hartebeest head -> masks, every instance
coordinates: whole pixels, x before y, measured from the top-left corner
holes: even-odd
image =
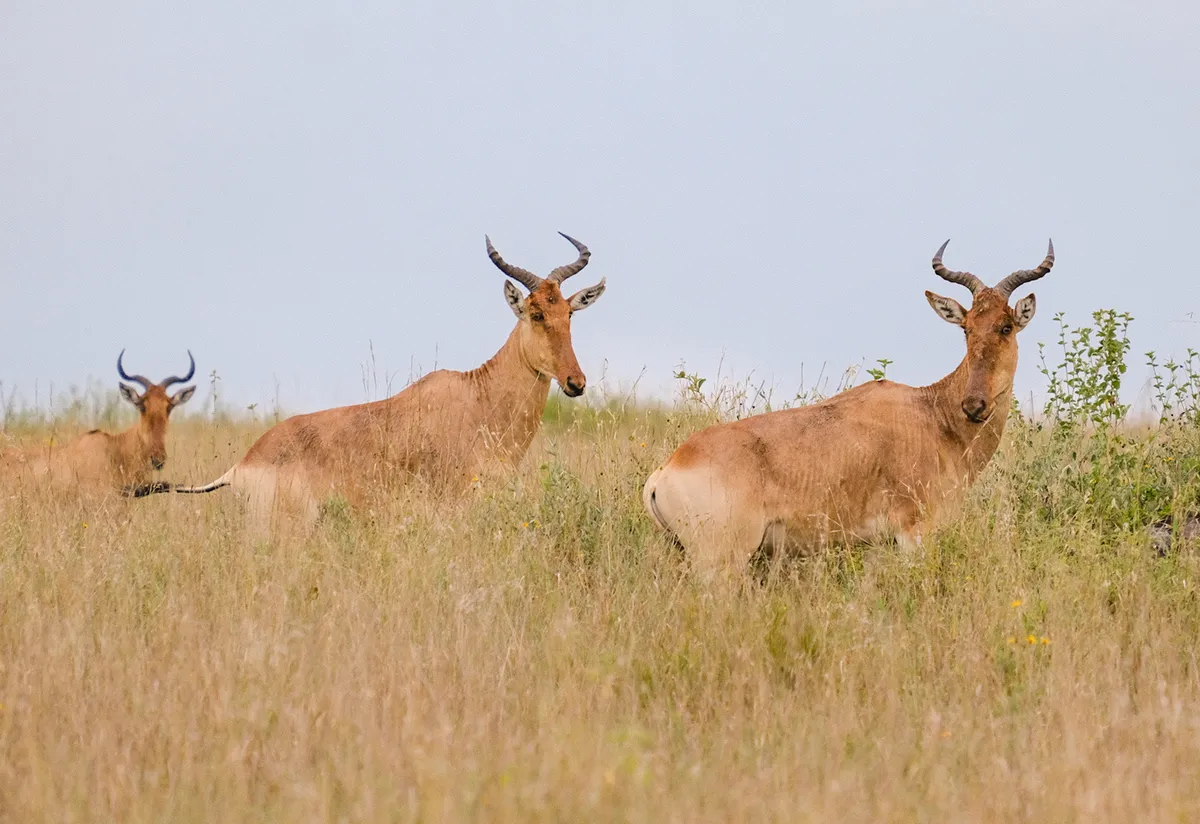
[[[965,310],[957,301],[926,291],[927,299],[936,312],[946,320],[962,327],[965,331],[967,348],[967,381],[961,403],[962,411],[971,422],[980,423],[987,421],[996,409],[996,401],[1011,390],[1017,362],[1017,345],[1015,333],[1026,326],[1035,314],[1036,300],[1032,293],[1019,300],[1012,308],[1007,301],[1014,290],[1025,283],[1041,278],[1051,270],[1055,259],[1052,240],[1042,263],[1036,269],[1015,271],[993,287],[987,287],[974,273],[950,271],[942,264],[942,256],[949,240],[938,251],[932,261],[934,272],[945,280],[965,286],[974,295],[971,310]]]
[[[193,377],[195,370],[194,359],[189,351],[189,370],[185,376],[171,376],[157,384],[138,374],[130,375],[125,372],[122,362],[124,350],[121,351],[117,361],[118,374],[124,380],[139,384],[145,390],[139,394],[137,390],[124,383],[118,384],[121,395],[139,410],[138,431],[146,456],[155,470],[163,469],[166,459],[166,436],[168,417],[173,409],[189,400],[195,392],[195,386],[186,387],[169,396],[166,390],[174,384],[186,382]]]
[[[556,379],[566,396],[577,397],[585,391],[586,379],[578,363],[572,346],[570,324],[572,314],[594,303],[605,290],[605,279],[564,299],[560,284],[583,269],[588,263],[590,252],[584,244],[560,232],[580,253],[573,263],[556,268],[544,279],[529,271],[506,263],[493,246],[489,238],[485,237],[489,257],[500,270],[530,290],[526,297],[508,280],[504,285],[506,299],[519,321],[522,351],[530,366],[541,375]]]

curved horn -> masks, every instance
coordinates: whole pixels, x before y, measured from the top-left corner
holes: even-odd
[[[573,263],[555,268],[549,275],[547,279],[560,284],[566,279],[578,273],[587,265],[591,253],[585,245],[564,233],[558,233],[575,246],[579,253],[578,259]]]
[[[191,380],[195,372],[195,363],[191,352],[188,350],[190,364],[188,373],[183,377],[172,376],[165,379],[160,385],[165,389],[176,383],[182,383]]]
[[[932,266],[935,273],[947,281],[965,286],[974,295],[978,289],[984,288],[984,284],[978,277],[971,273],[948,270],[942,263],[942,255],[949,242],[949,238],[938,250],[932,260]]]
[[[119,355],[117,364],[118,374],[124,380],[137,383],[141,385],[143,389],[147,390],[154,384],[145,377],[137,374],[133,375],[127,374],[123,368],[123,355],[125,350],[123,349]]]
[[[489,258],[505,274],[524,285],[531,291],[535,290],[542,282],[542,278],[525,269],[508,264],[500,255],[492,244],[489,237],[485,235],[486,246]]]
[[[1007,298],[1015,289],[1024,284],[1045,276],[1052,268],[1055,258],[1052,238],[1049,243],[1047,255],[1039,266],[1030,270],[1018,270],[1007,276],[995,286],[995,290]]]

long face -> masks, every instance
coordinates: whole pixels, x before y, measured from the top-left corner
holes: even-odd
[[[1011,390],[1017,363],[1017,332],[1028,324],[1036,310],[1036,298],[1032,293],[1018,301],[1014,307],[1009,307],[1004,296],[993,289],[983,287],[975,293],[971,310],[965,310],[957,301],[926,291],[926,297],[937,313],[946,320],[963,328],[966,337],[968,376],[960,408],[967,419],[974,423],[984,423],[991,417]]]
[[[187,387],[170,396],[167,391],[174,384],[188,382],[195,373],[195,362],[189,350],[189,369],[183,377],[172,376],[156,384],[139,374],[127,374],[123,366],[123,349],[117,360],[117,372],[122,379],[138,384],[144,390],[141,394],[132,386],[122,383],[118,386],[123,398],[135,406],[139,412],[138,432],[142,455],[154,470],[162,470],[166,460],[166,434],[168,418],[173,409],[189,400],[195,392],[195,386]]]
[[[168,421],[171,411],[191,398],[195,391],[195,387],[187,387],[170,396],[162,385],[151,385],[141,395],[131,386],[120,383],[120,390],[123,397],[139,410],[139,431],[146,457],[153,469],[161,471],[166,461],[166,437]]]
[[[566,299],[557,283],[545,279],[526,297],[510,281],[505,283],[506,297],[521,325],[522,349],[531,367],[543,375],[555,379],[567,396],[576,397],[585,392],[586,378],[574,353],[571,336],[571,316],[592,304],[604,290],[603,284],[587,288]]]
[[[1007,300],[1016,288],[1046,275],[1052,269],[1055,258],[1052,240],[1042,262],[1033,269],[1015,271],[990,288],[970,272],[948,270],[942,263],[942,256],[949,242],[945,242],[932,259],[934,273],[946,281],[966,287],[974,295],[971,310],[965,310],[957,301],[926,291],[926,297],[933,309],[945,320],[963,328],[966,337],[967,353],[966,357],[967,377],[960,406],[968,421],[979,425],[988,421],[1011,391],[1017,362],[1016,333],[1028,324],[1036,311],[1036,297],[1031,293],[1009,308]]]
[[[512,282],[506,280],[504,286],[506,300],[518,319],[521,351],[530,366],[540,375],[557,380],[564,393],[572,398],[581,395],[586,387],[586,379],[578,363],[572,346],[570,325],[573,314],[589,306],[597,300],[605,290],[605,280],[565,298],[559,284],[583,270],[591,257],[586,245],[560,232],[578,251],[577,261],[555,268],[545,279],[506,262],[485,237],[488,255],[496,266],[509,277],[525,286],[529,291],[527,296]]]

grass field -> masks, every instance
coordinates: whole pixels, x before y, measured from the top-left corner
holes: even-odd
[[[712,414],[683,404],[674,410],[559,410],[509,483],[474,489],[461,501],[431,501],[415,491],[383,512],[349,512],[332,502],[310,538],[284,545],[250,540],[237,499],[228,493],[52,505],[19,491],[3,490],[0,538],[0,817],[8,821],[704,821],[1184,821],[1200,819],[1200,671],[1197,660],[1200,563],[1185,547],[1158,558],[1142,530],[1147,521],[1195,500],[1195,425],[1039,427],[1014,417],[1002,449],[957,519],[932,536],[917,558],[884,546],[843,550],[791,564],[738,592],[706,590],[642,513],[639,488],[648,471]],[[214,477],[242,453],[265,425],[182,420],[172,427],[169,477],[199,481]],[[23,442],[49,436],[43,424],[19,424],[9,434]]]

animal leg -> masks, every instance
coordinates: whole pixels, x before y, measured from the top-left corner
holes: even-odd
[[[907,530],[898,531],[895,537],[898,548],[906,555],[911,556],[915,556],[920,554],[923,548],[923,535],[919,528],[912,527]]]
[[[923,546],[923,535],[919,525],[915,524],[906,529],[898,530],[895,535],[895,541],[899,560],[906,566],[911,568],[917,565],[924,555]]]
[[[736,498],[717,477],[708,471],[662,469],[652,475],[643,492],[644,501],[652,518],[675,537],[676,541],[683,547],[693,569],[700,579],[709,582],[724,579],[728,580],[745,573],[751,558],[763,544],[767,524],[759,506]]]
[[[745,576],[750,559],[755,554],[756,546],[740,545],[717,541],[698,543],[686,551],[691,569],[701,583],[706,586],[724,588],[737,586]]]
[[[318,504],[302,474],[292,470],[280,470],[273,467],[247,467],[239,469],[232,482],[234,488],[245,496],[247,507],[247,530],[260,539],[307,532],[316,522],[319,514]]]

